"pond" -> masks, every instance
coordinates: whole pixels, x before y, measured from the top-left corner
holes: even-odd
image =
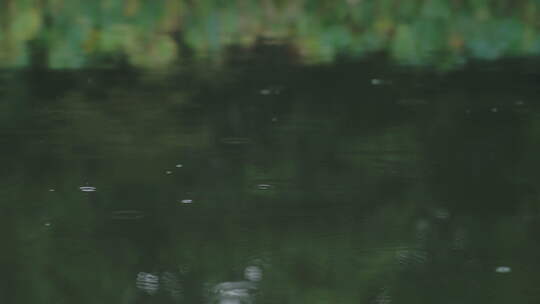
[[[4,0],[0,4],[0,234],[2,240],[0,302],[21,304],[106,303],[161,303],[250,304],[255,303],[368,304],[540,303],[540,240],[540,88],[540,11],[537,0],[491,1],[463,0],[308,0],[221,1],[205,0],[109,0],[75,1]]]
[[[461,70],[443,73],[421,68],[401,68],[375,56],[368,59],[311,65],[269,61],[268,57],[261,56],[222,67],[193,63],[161,73],[128,68],[59,70],[41,69],[5,69],[0,72],[1,112],[1,232],[4,250],[0,256],[5,281],[1,289],[6,303],[370,303],[533,303],[540,300],[538,258],[540,153],[539,62],[530,58],[471,63]]]

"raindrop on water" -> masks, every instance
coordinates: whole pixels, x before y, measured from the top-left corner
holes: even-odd
[[[512,271],[510,267],[506,266],[498,266],[500,267],[496,267],[495,272],[500,273],[510,273]]]
[[[182,168],[184,166],[182,164],[178,164],[174,167],[178,168]]]
[[[97,190],[96,187],[88,186],[82,186],[78,188],[83,192],[95,192]]]
[[[272,187],[272,185],[268,184],[259,184],[258,186],[257,184],[257,189],[262,190],[270,190]]]
[[[52,188],[47,191],[52,192],[56,191],[54,190],[56,189],[52,189]]]
[[[167,170],[166,172],[165,170],[165,174],[169,175],[172,174],[172,171]]]
[[[185,204],[189,204],[193,203],[193,200],[189,199],[184,199],[180,201],[180,203]]]

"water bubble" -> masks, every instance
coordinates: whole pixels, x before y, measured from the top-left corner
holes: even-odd
[[[193,200],[189,199],[182,199],[180,202],[180,203],[185,204],[189,204],[193,203]]]
[[[97,190],[96,187],[88,186],[82,186],[78,188],[83,192],[95,192]]]
[[[497,268],[496,266],[495,272],[500,273],[510,273],[512,271],[510,267],[506,266],[498,266]]]

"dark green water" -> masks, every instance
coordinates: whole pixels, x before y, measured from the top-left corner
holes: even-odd
[[[263,61],[239,62],[229,68],[212,69],[196,63],[166,74],[123,69],[105,70],[0,70],[0,178],[0,224],[3,303],[375,303],[539,303],[540,157],[539,61],[513,60],[471,64],[463,70],[446,74],[388,66],[376,58],[363,62],[308,67]]]

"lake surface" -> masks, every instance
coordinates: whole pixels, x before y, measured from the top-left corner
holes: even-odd
[[[2,162],[0,190],[2,250],[0,256],[4,279],[0,289],[4,303],[367,303],[538,303],[540,299],[539,279],[540,183],[540,61],[531,59],[472,63],[457,72],[438,73],[427,69],[395,67],[377,56],[361,61],[308,66],[259,57],[218,67],[193,62],[167,72],[151,72],[127,68],[60,70],[34,69],[0,71],[0,155]]]

